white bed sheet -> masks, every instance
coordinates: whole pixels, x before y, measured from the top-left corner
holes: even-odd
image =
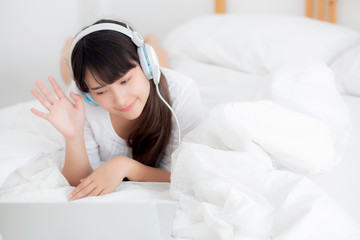
[[[267,90],[271,75],[251,75],[230,69],[201,62],[186,58],[181,58],[174,61],[170,61],[172,68],[195,79],[198,85],[203,99],[206,105],[211,108],[219,104],[231,101],[257,101],[263,99],[264,94]],[[311,180],[322,188],[348,211],[356,220],[360,222],[360,162],[360,97],[356,97],[347,95],[342,95],[351,113],[352,121],[352,127],[343,160],[334,168],[324,173],[308,176]]]

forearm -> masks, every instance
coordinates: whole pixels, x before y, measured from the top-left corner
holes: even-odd
[[[167,171],[159,168],[150,167],[143,164],[135,160],[129,158],[125,158],[128,164],[128,171],[127,178],[132,181],[154,182],[170,182],[170,172]]]
[[[84,137],[82,132],[72,138],[65,138],[65,161],[64,166],[62,170],[62,173],[71,186],[76,186],[80,183],[80,179],[84,178],[91,174],[93,171],[89,162],[86,150]]]

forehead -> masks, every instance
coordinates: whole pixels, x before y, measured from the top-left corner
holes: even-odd
[[[94,88],[100,86],[105,86],[111,84],[115,82],[123,79],[127,77],[135,72],[139,70],[141,71],[140,67],[138,65],[136,66],[118,78],[114,79],[111,81],[105,81],[103,80],[91,71],[88,69],[85,70],[85,78],[84,78],[86,85],[90,88]]]
[[[87,68],[85,71],[85,77],[84,79],[86,84],[89,88],[93,88],[98,86],[101,85],[101,86],[106,85],[106,83],[95,77],[93,73]]]

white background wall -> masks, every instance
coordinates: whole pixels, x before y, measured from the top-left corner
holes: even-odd
[[[213,13],[213,0],[105,0],[101,1],[91,0],[59,0],[55,1],[45,0],[0,0],[0,44],[1,48],[0,59],[0,108],[24,101],[34,99],[30,92],[36,79],[47,83],[47,77],[50,73],[64,86],[60,77],[59,64],[62,46],[67,37],[73,36],[83,27],[93,23],[100,18],[113,18],[129,22],[134,28],[144,36],[151,32],[156,33],[161,41],[171,29],[182,23],[198,16]],[[303,16],[305,9],[305,0],[228,0],[228,12],[267,14],[289,14]],[[338,0],[338,23],[360,31],[360,0]]]

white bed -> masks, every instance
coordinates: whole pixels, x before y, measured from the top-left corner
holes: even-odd
[[[229,15],[219,16],[212,15],[198,18],[175,29],[168,34],[164,42],[170,61],[170,68],[194,78],[205,103],[209,108],[209,116],[204,123],[185,136],[183,143],[173,155],[172,177],[171,184],[157,183],[124,182],[112,193],[104,196],[84,198],[78,202],[108,202],[141,201],[174,204],[177,208],[172,235],[178,239],[360,239],[359,172],[360,108],[359,74],[360,64],[360,34],[349,29],[300,17],[278,16]],[[35,100],[0,109],[0,202],[65,202],[72,189],[60,172],[64,155],[64,143],[62,137],[46,122],[33,116],[29,110],[32,105],[41,108]]]
[[[317,75],[317,77],[334,78],[336,87],[351,113],[352,125],[344,157],[337,166],[321,174],[310,175],[309,178],[319,185],[353,215],[360,222],[360,208],[358,203],[360,199],[360,177],[358,173],[360,169],[360,153],[358,145],[360,141],[360,117],[359,113],[360,101],[360,43],[358,35],[347,28],[306,18],[286,16],[261,16],[228,14],[224,16],[211,16],[199,18],[181,26],[168,35],[165,44],[170,57],[172,68],[196,79],[203,97],[209,108],[231,101],[257,101],[268,98],[266,93],[273,78],[278,75],[277,71],[286,71],[289,76],[289,82],[296,84],[296,76],[291,76],[293,70],[299,77],[302,66],[304,71],[311,66],[311,62],[317,64],[321,62],[326,66],[333,76]],[[237,32],[231,34],[231,38],[224,35],[231,30]],[[312,38],[307,40],[309,32],[313,32]],[[338,35],[328,41],[330,34]],[[319,91],[320,96],[323,89],[319,88],[312,91]],[[202,27],[203,31],[195,32]],[[245,57],[237,57],[243,53]],[[220,29],[215,32],[211,29]],[[325,56],[325,50],[329,55]],[[263,54],[265,48],[267,52]]]

